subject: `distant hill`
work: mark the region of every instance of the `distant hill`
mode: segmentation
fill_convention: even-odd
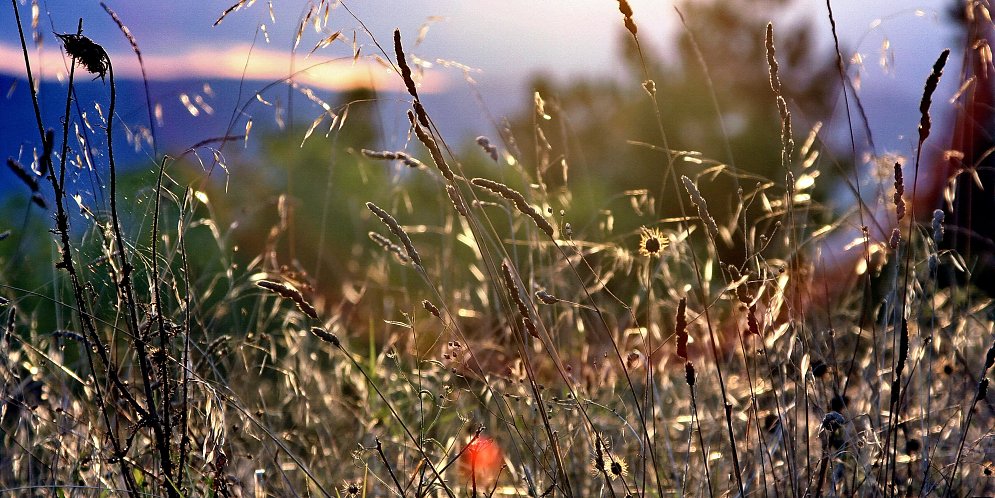
[[[252,136],[277,130],[277,107],[285,122],[293,118],[295,132],[302,136],[322,110],[298,91],[293,94],[293,113],[287,113],[288,85],[276,84],[262,94],[268,105],[255,99],[254,94],[271,82],[226,80],[173,80],[149,82],[153,105],[161,107],[160,120],[155,128],[159,153],[177,154],[206,139],[224,136],[236,110],[249,101],[245,114],[236,114],[231,135],[244,134],[246,119],[253,119]],[[26,165],[32,161],[35,148],[41,148],[27,80],[0,73],[0,156],[18,158]],[[464,86],[443,93],[424,96],[425,104],[447,139],[458,147],[478,135],[495,133],[472,93]],[[124,167],[153,164],[152,148],[145,141],[139,149],[129,142],[129,130],[134,134],[149,128],[149,119],[142,81],[120,79],[117,83],[117,112],[115,150],[117,162]],[[100,104],[100,112],[107,113],[109,100],[107,85],[99,79],[93,81],[87,76],[77,81],[78,107],[73,108],[73,122],[78,122],[78,112],[86,113],[93,128],[84,132],[91,136],[97,153],[104,153],[103,131],[95,103]],[[366,144],[372,146],[403,146],[407,125],[405,110],[409,107],[407,95],[383,94],[378,104],[382,121],[379,125],[392,144]],[[46,81],[40,85],[39,102],[45,126],[59,128],[65,108],[66,86],[60,82]],[[507,115],[525,107],[527,95],[523,88],[481,88],[494,116]],[[0,175],[0,199],[22,187],[4,166]],[[317,91],[317,97],[334,105],[341,96]],[[70,129],[70,142],[75,148],[79,145]]]

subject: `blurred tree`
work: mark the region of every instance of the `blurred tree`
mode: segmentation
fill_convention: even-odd
[[[680,9],[687,24],[680,27],[674,60],[667,61],[643,47],[647,73],[654,82],[670,150],[699,151],[704,159],[712,159],[742,172],[784,182],[785,171],[781,164],[780,119],[770,86],[764,39],[766,24],[788,8],[790,0],[764,1],[749,0],[738,2],[716,1],[684,2]],[[605,195],[631,189],[648,189],[652,196],[660,195],[655,211],[656,217],[672,217],[680,214],[667,173],[667,157],[662,151],[630,143],[636,141],[663,147],[648,94],[642,89],[643,65],[631,36],[619,21],[621,51],[629,73],[618,79],[587,78],[563,84],[539,75],[531,86],[545,99],[545,111],[552,119],[537,119],[530,112],[513,121],[513,132],[525,146],[543,150],[543,139],[549,144],[546,154],[554,164],[563,158],[570,167],[570,188],[585,201],[572,203],[574,208],[583,212],[586,206],[604,206]],[[815,19],[775,25],[775,41],[784,95],[792,113],[795,135],[804,137],[812,124],[828,115],[840,84],[833,52],[816,50],[813,34]],[[731,177],[720,177],[701,186],[713,215],[721,221],[727,220],[738,204]],[[678,174],[693,176],[708,166],[678,160]],[[620,231],[656,220],[631,220],[628,224],[615,213]],[[539,164],[538,170],[545,171],[551,184],[556,184],[560,169]],[[750,180],[743,188],[748,190],[757,183]]]

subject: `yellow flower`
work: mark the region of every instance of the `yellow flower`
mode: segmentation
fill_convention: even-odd
[[[659,229],[642,227],[641,230],[641,235],[639,243],[639,254],[646,257],[659,256],[663,250],[669,245],[669,241],[662,233]]]

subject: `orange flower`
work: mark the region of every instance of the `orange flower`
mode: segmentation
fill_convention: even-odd
[[[478,487],[486,487],[492,485],[499,476],[503,463],[503,456],[499,445],[494,439],[481,435],[477,435],[462,452],[460,470],[466,479]]]

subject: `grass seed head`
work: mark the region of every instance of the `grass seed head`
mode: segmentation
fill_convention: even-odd
[[[541,302],[548,305],[552,305],[558,303],[560,300],[555,296],[544,290],[540,290],[535,293],[537,299]]]
[[[39,184],[36,178],[22,165],[18,161],[11,157],[8,157],[6,162],[8,167],[17,178],[23,182],[33,193],[39,191]]]
[[[676,317],[676,325],[675,330],[677,338],[677,355],[684,360],[688,360],[688,351],[687,349],[689,337],[687,331],[686,305],[687,301],[686,297],[682,297],[679,302]]]
[[[632,18],[633,12],[627,0],[619,0],[619,10],[622,14],[624,18],[624,23],[626,28],[634,38],[637,34],[637,28]]]
[[[403,249],[395,244],[386,237],[376,232],[371,232],[368,233],[369,238],[376,244],[386,251],[392,253],[403,263],[407,263],[411,259],[405,254]]]
[[[362,495],[363,488],[360,483],[351,481],[343,484],[341,488],[341,494],[346,498],[358,498]]]
[[[895,192],[893,198],[896,209],[896,216],[898,221],[900,221],[904,218],[906,211],[906,205],[904,199],[904,179],[901,164],[896,162],[894,168],[894,172],[895,180],[894,184],[895,188]]]
[[[690,199],[697,209],[699,217],[704,224],[708,232],[713,239],[718,239],[718,227],[713,217],[709,214],[706,202],[695,185],[692,180],[685,175],[682,175],[681,179],[685,188],[689,195]]]
[[[401,75],[408,92],[417,101],[418,97],[416,86],[412,77],[412,73],[406,60],[401,41],[401,35],[399,29],[395,29],[393,33],[393,38],[396,60],[400,69]]]
[[[310,330],[312,334],[313,334],[321,340],[330,344],[337,348],[341,346],[341,342],[335,334],[329,332],[321,327],[312,327]]]
[[[434,304],[427,300],[423,300],[422,303],[424,309],[436,317],[441,319],[441,314],[439,308],[434,305]]]
[[[538,228],[551,238],[555,237],[552,225],[534,208],[528,204],[522,194],[504,184],[483,178],[474,178],[470,182],[478,187],[482,187],[511,201],[519,211],[529,217],[534,221]]]
[[[300,310],[306,315],[313,320],[318,320],[317,311],[303,296],[299,290],[289,284],[267,280],[260,280],[255,284],[259,287],[276,294],[295,303]]]
[[[945,212],[941,209],[935,209],[933,213],[932,222],[932,236],[935,243],[939,245],[942,241],[945,233],[944,224]]]
[[[455,186],[451,185],[446,185],[446,191],[451,201],[454,208],[459,214],[465,218],[469,216],[466,206],[459,194]]]
[[[694,365],[690,360],[685,363],[685,379],[688,386],[692,388],[695,386],[696,378],[696,373]]]
[[[901,233],[900,229],[896,227],[892,229],[889,241],[889,247],[893,250],[897,249],[900,243],[901,239]]]
[[[370,211],[374,213],[381,221],[402,243],[409,259],[418,266],[422,265],[421,259],[407,234],[390,214],[370,201],[365,204]]]
[[[772,23],[768,23],[766,28],[765,43],[766,54],[769,70],[769,79],[771,88],[776,97],[781,95],[781,85],[778,72],[779,66],[776,57],[776,53],[775,49],[773,27]]]
[[[414,112],[408,111],[408,117],[418,139],[429,151],[436,165],[447,180],[451,182],[455,181],[455,176],[449,167],[435,139],[426,130],[416,117]]]
[[[950,53],[950,49],[945,49],[934,64],[931,74],[928,76],[920,104],[920,112],[921,116],[919,128],[919,144],[923,143],[930,134],[931,126],[931,122],[929,112],[932,101],[932,97],[937,87],[947,60]]]
[[[491,158],[495,163],[499,159],[497,147],[491,143],[489,139],[485,136],[480,136],[476,138],[476,142]]]

